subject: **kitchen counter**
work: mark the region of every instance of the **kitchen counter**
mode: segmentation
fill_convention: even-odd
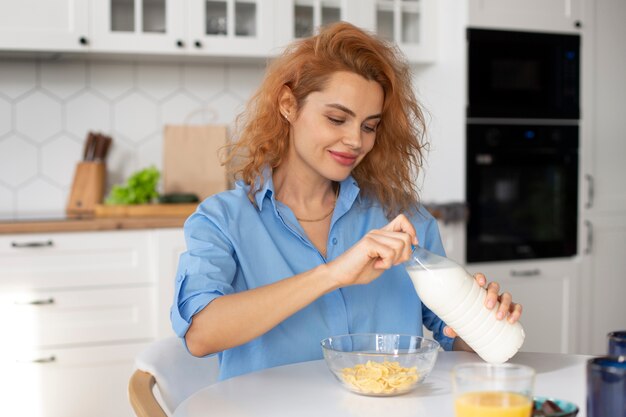
[[[39,233],[60,232],[95,231],[118,230],[145,229],[158,228],[173,228],[182,227],[187,217],[104,217],[100,218],[92,217],[54,217],[34,219],[6,220],[0,220],[0,234]]]

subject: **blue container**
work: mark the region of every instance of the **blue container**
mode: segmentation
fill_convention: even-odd
[[[589,359],[587,363],[587,417],[626,417],[626,356],[607,356]]]
[[[608,356],[626,356],[626,329],[625,330],[612,332],[608,334]]]

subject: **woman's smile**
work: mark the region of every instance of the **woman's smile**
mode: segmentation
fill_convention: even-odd
[[[332,158],[340,164],[346,166],[351,166],[355,165],[356,162],[358,157],[358,154],[356,154],[340,152],[329,150],[329,152]]]

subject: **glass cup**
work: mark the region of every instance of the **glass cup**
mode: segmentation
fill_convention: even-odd
[[[608,339],[608,356],[626,356],[626,330],[621,331],[616,331],[612,332],[607,335]]]
[[[476,363],[468,363],[455,366],[453,370],[453,388],[455,413],[456,417],[527,417],[531,415],[533,404],[533,390],[535,374],[534,369],[526,366],[508,363],[502,364]]]
[[[626,417],[626,356],[606,356],[589,359],[587,363],[587,417]]]

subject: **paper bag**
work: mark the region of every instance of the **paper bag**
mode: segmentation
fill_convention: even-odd
[[[167,125],[164,130],[163,165],[163,194],[176,193],[194,193],[202,200],[211,195],[226,190],[228,186],[226,170],[219,162],[218,151],[225,145],[227,132],[225,125]]]

